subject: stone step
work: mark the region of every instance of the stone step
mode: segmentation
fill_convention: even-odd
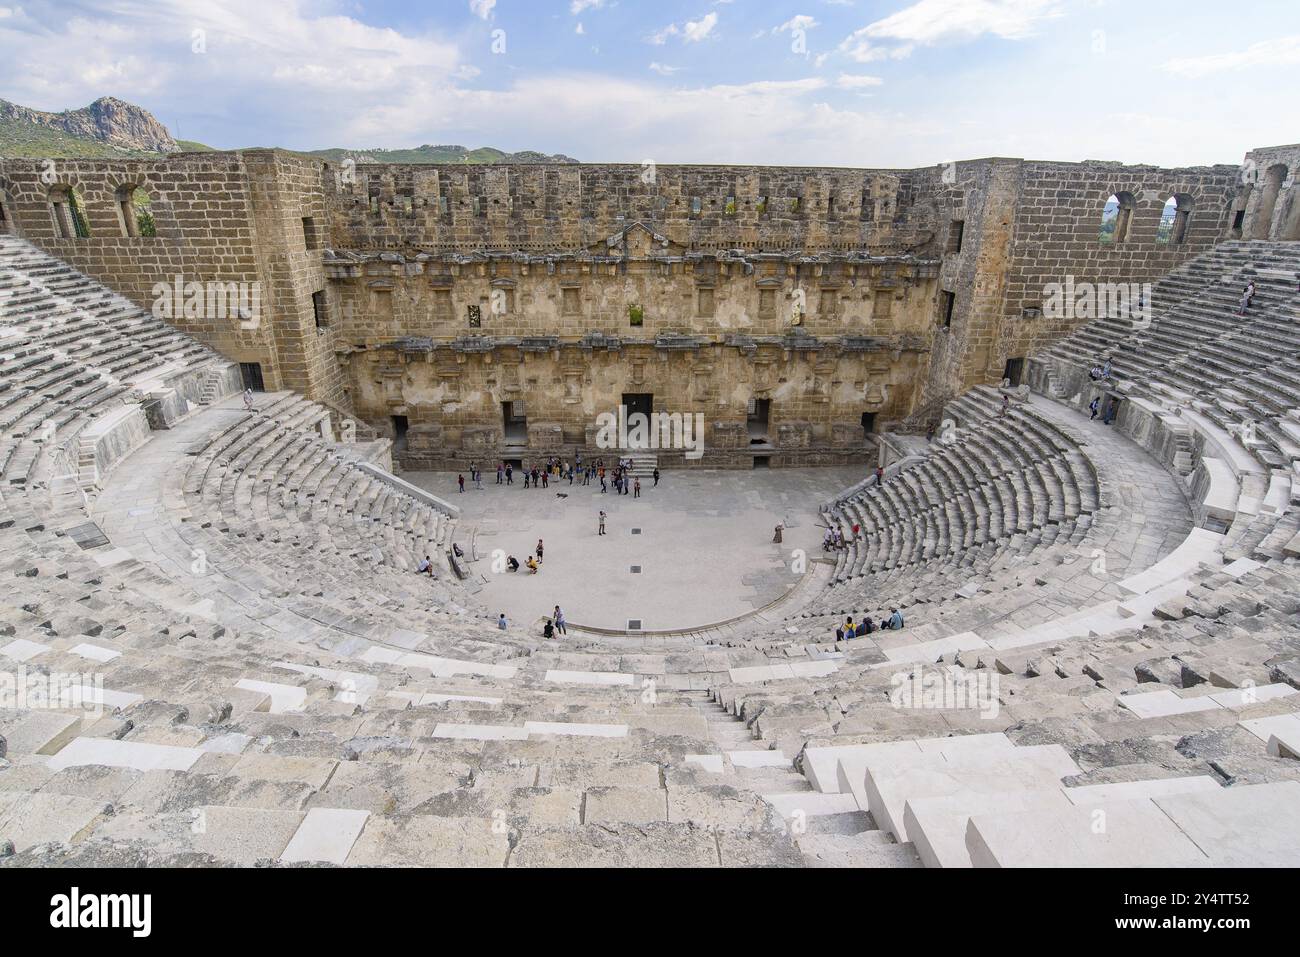
[[[880,843],[877,839],[866,838],[862,835],[822,834],[809,834],[797,839],[798,846],[813,867],[830,868],[918,868],[922,866],[919,857],[911,844]]]

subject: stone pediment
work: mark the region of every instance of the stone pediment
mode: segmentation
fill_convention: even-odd
[[[608,256],[612,255],[630,259],[663,258],[682,255],[682,247],[638,220],[629,224],[608,237],[603,243],[592,247],[593,254]]]

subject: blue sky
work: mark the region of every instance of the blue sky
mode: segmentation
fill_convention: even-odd
[[[390,0],[0,0],[0,97],[49,111],[78,107],[106,94],[150,108],[175,135],[224,148],[251,146],[387,148],[442,143],[562,152],[590,162],[741,163],[906,167],[991,155],[1070,160],[1090,158],[1181,165],[1239,162],[1249,148],[1300,141],[1300,20],[1290,0],[979,0],[439,0],[424,3]]]

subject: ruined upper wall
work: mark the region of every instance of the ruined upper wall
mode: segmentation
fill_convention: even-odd
[[[331,217],[330,241],[336,248],[462,250],[509,249],[533,253],[568,253],[595,245],[634,221],[645,223],[674,243],[698,251],[733,249],[820,252],[865,250],[886,255],[926,251],[935,235],[934,207],[923,191],[930,179],[925,172],[815,168],[601,165],[423,166],[419,165],[329,165],[324,172]]]
[[[1234,216],[1231,231],[1232,238],[1291,241],[1300,240],[1300,144],[1254,149],[1246,155],[1242,167],[1233,210]]]

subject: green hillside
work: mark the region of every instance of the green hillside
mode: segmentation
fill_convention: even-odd
[[[150,151],[124,149],[90,138],[76,136],[60,131],[23,123],[5,121],[0,123],[0,156],[31,159],[58,158],[143,158],[161,155]]]

